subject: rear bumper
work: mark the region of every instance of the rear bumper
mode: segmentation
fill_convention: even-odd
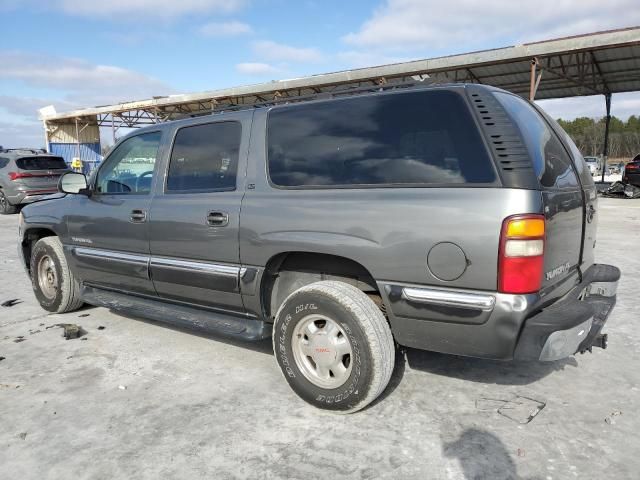
[[[35,202],[44,199],[50,195],[58,193],[57,187],[53,189],[44,189],[24,191],[19,191],[12,195],[8,195],[7,197],[10,203],[14,205],[23,205]]]
[[[632,184],[633,185],[640,186],[640,173],[625,173],[623,176],[623,181],[626,183]]]
[[[585,274],[581,283],[575,287],[562,300],[555,303],[525,321],[514,352],[514,359],[527,360],[554,361],[589,349],[593,346],[606,346],[606,340],[600,336],[603,327],[616,302],[617,283],[620,277],[620,269],[609,265],[593,265]]]
[[[593,265],[579,280],[577,271],[556,286],[555,290],[542,297],[538,294],[514,295],[486,291],[456,290],[420,285],[378,282],[394,337],[401,346],[466,356],[504,360],[518,359],[539,360],[552,360],[568,356],[603,342],[598,336],[615,303],[617,285],[620,275],[619,269],[606,265]]]

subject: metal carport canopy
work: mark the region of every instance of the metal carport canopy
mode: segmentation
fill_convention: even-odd
[[[601,94],[609,96],[614,93],[640,90],[640,26],[556,39],[464,54],[330,73],[198,93],[174,95],[73,111],[45,117],[45,125],[77,122],[104,125],[135,127],[192,115],[244,107],[315,94],[336,92],[358,87],[412,83],[472,82],[494,85],[529,98],[546,99]]]

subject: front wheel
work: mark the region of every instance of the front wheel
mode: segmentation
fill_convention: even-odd
[[[80,288],[67,263],[60,240],[56,236],[41,238],[33,248],[31,257],[30,268],[33,290],[42,308],[50,312],[59,313],[64,313],[76,310],[83,305],[80,295]]]
[[[395,346],[389,326],[382,312],[367,295],[355,287],[339,281],[321,281],[300,288],[287,298],[277,312],[273,330],[274,351],[278,363],[289,385],[302,399],[317,407],[343,413],[350,413],[362,409],[381,394],[389,382],[395,362]]]

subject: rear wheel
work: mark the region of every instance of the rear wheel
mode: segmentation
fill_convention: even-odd
[[[0,190],[0,214],[6,215],[9,214],[15,214],[18,210],[17,206],[11,204],[7,198],[2,190]]]
[[[45,310],[56,313],[64,313],[74,311],[81,307],[83,303],[80,298],[80,287],[69,268],[63,252],[62,244],[58,238],[53,236],[40,239],[33,248],[30,266],[32,281],[32,286],[38,301]]]
[[[279,365],[289,385],[302,399],[317,407],[347,413],[358,411],[378,397],[386,387],[392,374],[395,358],[395,345],[387,322],[381,311],[369,297],[357,288],[339,281],[321,281],[300,288],[288,297],[277,312],[273,332],[274,351]]]

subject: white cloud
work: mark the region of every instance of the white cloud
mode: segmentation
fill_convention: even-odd
[[[85,106],[134,100],[173,93],[172,89],[162,82],[144,74],[112,65],[95,65],[83,60],[11,51],[0,51],[0,79],[8,79],[21,81],[27,86],[51,89],[63,92],[66,101],[81,104]]]
[[[246,62],[244,63],[240,63],[236,65],[236,70],[240,73],[250,75],[264,75],[277,73],[281,70],[269,64],[256,62]]]
[[[151,17],[174,18],[178,16],[197,14],[227,13],[236,11],[246,4],[246,0],[114,0],[98,1],[76,0],[58,0],[57,4],[67,14],[92,17],[120,17],[126,19],[130,15],[139,16],[136,21],[145,16]]]
[[[500,41],[504,38],[514,38],[516,43],[640,24],[640,11],[636,0],[610,0],[603,4],[601,0],[540,0],[533,2],[490,0],[479,2],[475,0],[463,0],[444,2],[433,0],[385,0],[384,4],[376,9],[368,20],[358,30],[343,37],[344,42],[359,48],[367,48],[417,50],[427,48],[431,50],[445,49],[458,52],[492,42]]]
[[[600,118],[605,116],[606,112],[605,107],[605,101],[602,95],[597,96],[577,97],[545,100],[541,100],[537,102],[548,114],[554,118],[559,118],[570,120],[580,117]],[[612,96],[611,114],[625,121],[632,115],[640,116],[640,92],[618,93]]]
[[[53,104],[57,111],[67,111],[80,108],[79,104],[57,99],[46,99],[30,97],[25,97],[0,95],[0,107],[10,114],[25,117],[29,117],[33,118],[38,110],[43,107]]]
[[[44,131],[41,122],[30,122],[26,123],[22,122],[6,121],[0,120],[0,146],[7,148],[26,147],[39,148],[43,148],[45,143],[44,138]]]
[[[245,23],[237,21],[230,21],[228,22],[211,22],[204,25],[199,28],[199,33],[204,36],[211,37],[238,36],[252,33],[253,31],[252,27]]]
[[[28,90],[43,90],[51,94],[51,98],[41,98],[30,96],[0,95],[0,144],[7,147],[24,146],[41,146],[43,142],[42,124],[38,119],[38,109],[52,103],[59,112],[95,105],[100,105],[151,97],[157,95],[173,93],[173,89],[158,80],[138,72],[111,65],[95,65],[83,60],[17,52],[0,51],[0,79],[19,83]]]
[[[295,47],[270,41],[260,41],[253,44],[253,50],[261,59],[281,61],[287,61],[299,63],[308,62],[319,62],[324,59],[324,55],[318,50],[314,48],[303,48]]]

